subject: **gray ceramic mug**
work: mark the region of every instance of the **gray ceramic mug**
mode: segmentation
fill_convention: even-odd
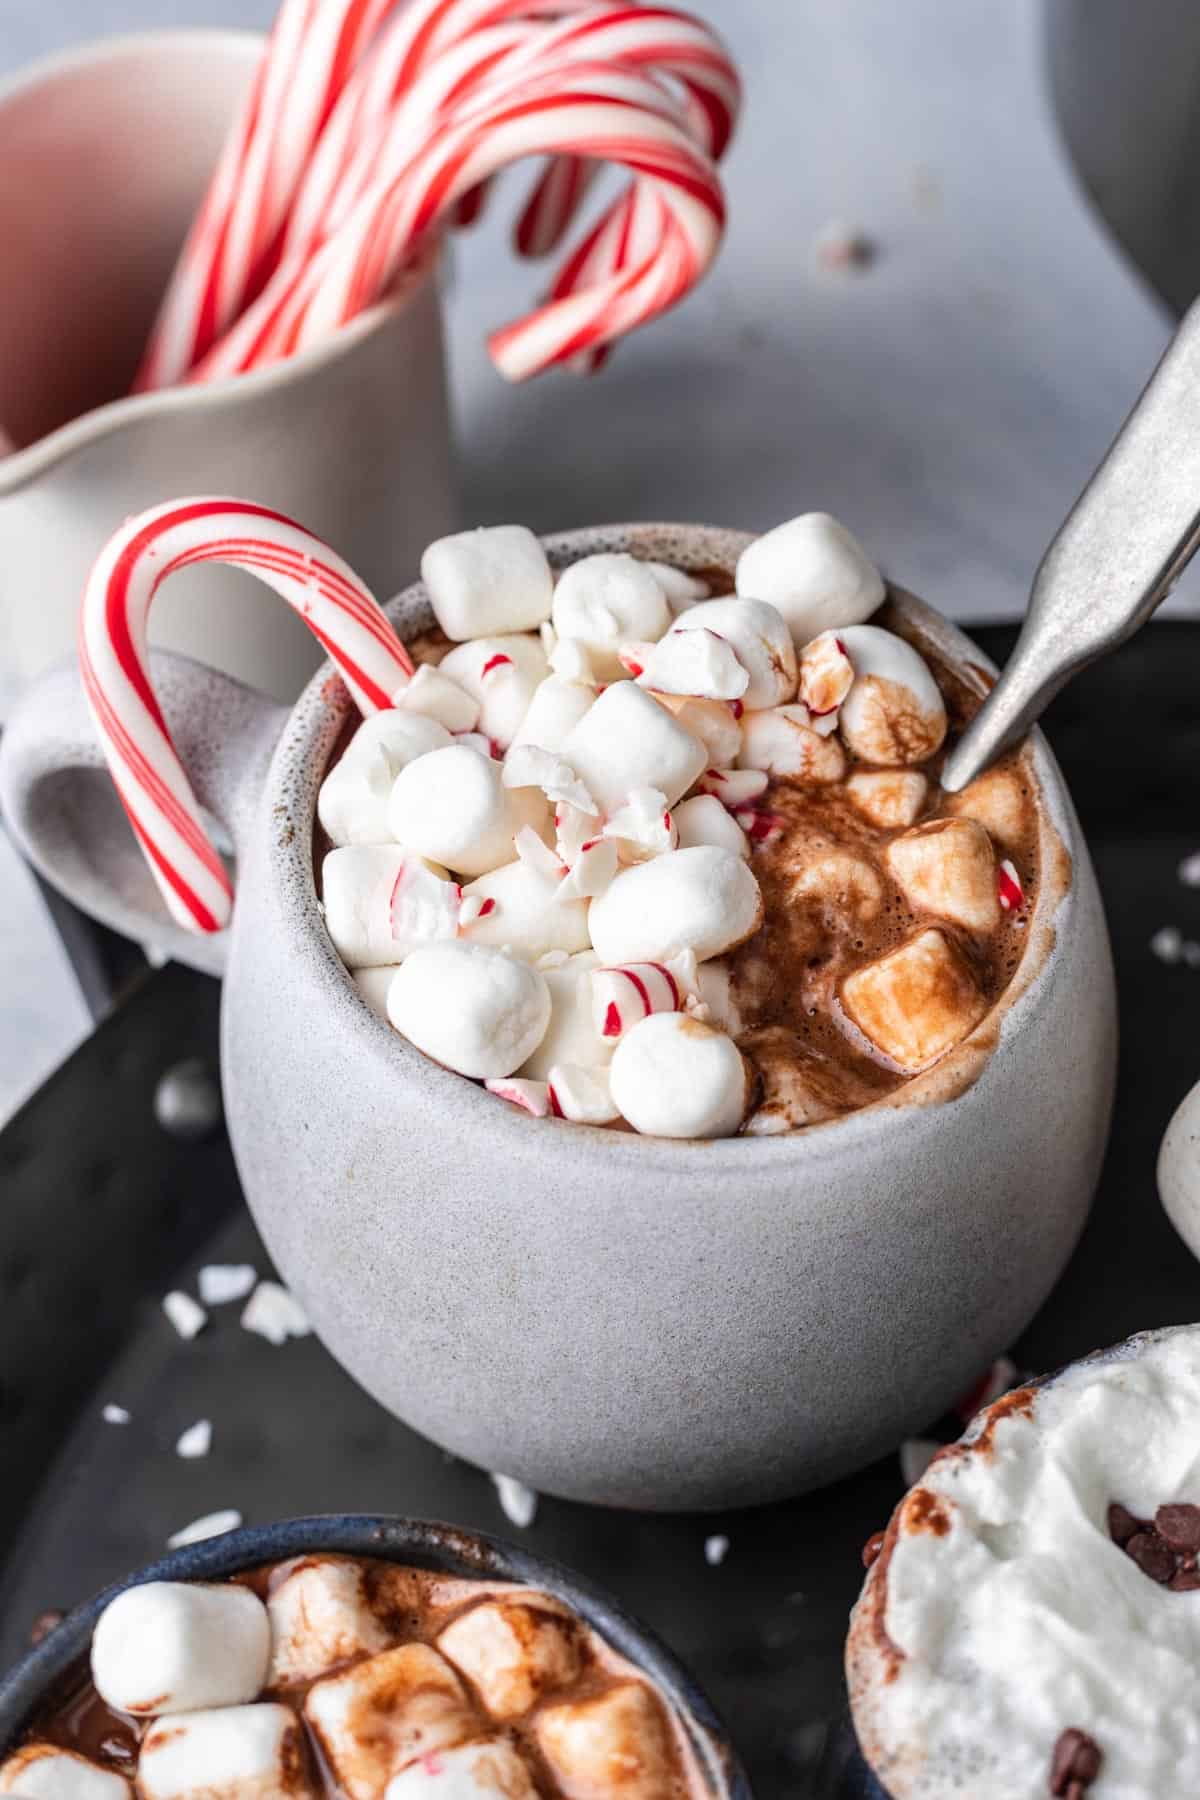
[[[666,1509],[708,1508],[771,1499],[829,1481],[873,1459],[941,1413],[1026,1326],[1065,1264],[1085,1220],[1106,1140],[1115,1062],[1115,991],[1106,929],[1089,857],[1059,771],[1040,738],[1032,751],[1043,794],[1042,881],[1023,961],[1009,991],[961,1051],[890,1099],[795,1136],[676,1143],[529,1118],[429,1061],[367,1010],[334,950],[317,909],[311,841],[317,788],[351,706],[339,681],[317,676],[290,714],[209,671],[164,655],[153,673],[199,799],[229,830],[240,863],[223,1010],[223,1071],[229,1127],[248,1202],[271,1252],[333,1354],[384,1405],[456,1454],[554,1493],[591,1502]],[[108,924],[160,940],[183,959],[219,970],[227,947],[170,928],[105,774],[73,671],[65,670],[36,688],[0,745],[0,796],[19,841],[45,875]],[[705,527],[641,525],[579,532],[545,540],[556,566],[599,550],[622,549],[688,567],[733,566],[746,537]],[[910,597],[897,601],[953,662],[981,667],[980,653],[954,628]],[[390,608],[402,635],[425,629],[432,618],[419,585]]]

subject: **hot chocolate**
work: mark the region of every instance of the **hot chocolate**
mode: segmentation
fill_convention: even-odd
[[[386,712],[359,726],[320,792],[319,878],[328,929],[368,1003],[428,1055],[533,1113],[675,1137],[775,1133],[826,1121],[890,1095],[976,1034],[1019,965],[1038,882],[1038,797],[1025,753],[1015,752],[961,796],[944,796],[938,778],[947,754],[987,691],[981,672],[949,667],[887,600],[885,584],[848,532],[824,515],[805,515],[752,543],[735,571],[686,572],[613,554],[584,557],[555,578],[533,534],[508,526],[439,541],[422,564],[438,627],[414,645],[418,672]]]
[[[682,1727],[662,1695],[561,1601],[530,1588],[460,1578],[367,1559],[314,1554],[219,1584],[153,1582],[129,1589],[106,1608],[92,1636],[91,1663],[32,1724],[25,1742],[0,1765],[0,1792],[21,1800],[131,1800],[135,1790],[145,1800],[462,1800],[539,1800],[697,1800],[705,1790]]]

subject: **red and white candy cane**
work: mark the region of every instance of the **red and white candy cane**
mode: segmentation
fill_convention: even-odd
[[[171,502],[131,520],[108,543],[89,578],[80,614],[79,649],[84,690],[117,790],[174,920],[196,932],[217,932],[228,923],[233,897],[228,874],[202,823],[196,799],[174,747],[148,674],[147,627],[151,606],[164,581],[176,571],[205,561],[226,564],[256,574],[293,607],[333,658],[363,714],[386,710],[413,673],[412,661],[370,592],[335,552],[292,520],[268,509],[234,499],[206,498]]]
[[[618,1039],[635,1024],[655,1013],[681,1011],[692,992],[695,963],[678,958],[666,963],[635,963],[593,970],[590,975],[593,1021],[597,1034],[608,1041]]]
[[[707,270],[718,250],[724,223],[724,197],[714,166],[664,107],[660,90],[641,77],[581,64],[547,77],[520,97],[504,97],[475,112],[467,123],[445,126],[402,175],[364,197],[346,222],[297,275],[275,282],[197,372],[197,378],[236,373],[282,358],[325,336],[384,294],[421,245],[464,195],[505,165],[526,156],[562,152],[623,164],[653,183],[665,204],[666,228],[653,254],[628,272],[545,306],[492,336],[490,350],[501,372],[516,381],[622,335],[673,306]]]
[[[261,289],[276,265],[285,222],[304,169],[343,89],[396,0],[283,0],[264,56],[168,289],[135,386],[142,392],[175,384],[201,359]]]

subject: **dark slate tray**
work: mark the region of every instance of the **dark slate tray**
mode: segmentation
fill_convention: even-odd
[[[151,1097],[160,1074],[185,1056],[216,1062],[218,991],[210,981],[173,966],[148,977],[0,1136],[0,1664],[18,1656],[38,1613],[71,1603],[160,1552],[169,1533],[201,1513],[236,1506],[249,1522],[326,1510],[407,1512],[513,1534],[485,1477],[387,1419],[310,1339],[277,1350],[240,1330],[235,1306],[191,1344],[176,1339],[157,1304],[170,1286],[192,1287],[202,1261],[266,1261],[243,1208],[225,1136],[187,1145],[155,1124]],[[1200,894],[1178,884],[1177,863],[1200,845],[1194,771],[1200,766],[1200,626],[1162,622],[1059,698],[1048,725],[1091,839],[1114,933],[1122,997],[1123,1042],[1117,1123],[1093,1219],[1069,1271],[1015,1353],[1024,1367],[1047,1368],[1137,1328],[1200,1318],[1200,1271],[1160,1213],[1153,1182],[1157,1146],[1170,1113],[1200,1072],[1200,970],[1156,961],[1148,941],[1166,923],[1200,940]],[[860,1546],[885,1521],[902,1488],[894,1457],[857,1477],[804,1500],[754,1512],[672,1519],[612,1514],[543,1499],[530,1541],[608,1586],[689,1661],[731,1726],[761,1799],[810,1796],[829,1724],[841,1712],[844,1621],[861,1579]],[[181,1462],[172,1448],[182,1428],[204,1416],[215,1422],[213,1454],[203,1462]],[[106,1400],[128,1406],[134,1421],[122,1429],[99,1421]],[[716,1532],[731,1539],[723,1565],[706,1564],[704,1540]],[[1011,631],[978,634],[998,661],[1009,653]]]

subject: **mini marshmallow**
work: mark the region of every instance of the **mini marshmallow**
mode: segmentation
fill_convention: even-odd
[[[753,595],[771,602],[783,616],[798,648],[825,631],[857,625],[871,616],[885,598],[884,580],[850,532],[830,515],[818,512],[802,515],[761,536],[742,553],[737,566],[736,582],[739,595]]]
[[[644,687],[664,693],[728,701],[743,698],[750,684],[750,675],[724,637],[707,628],[679,629],[680,622],[657,644],[652,646],[637,678]]]
[[[306,1759],[299,1722],[289,1707],[266,1703],[189,1712],[162,1717],[149,1729],[141,1745],[138,1766],[138,1788],[143,1800],[299,1800],[313,1791],[304,1774]]]
[[[694,955],[689,951],[667,963],[648,962],[593,969],[590,980],[592,1026],[596,1035],[609,1046],[609,1054],[617,1041],[635,1024],[655,1013],[680,1011],[697,990],[698,966]]]
[[[326,927],[340,956],[349,967],[363,969],[397,964],[420,944],[457,937],[461,889],[445,876],[445,871],[400,844],[346,846],[329,852],[322,866],[322,890]],[[451,749],[432,754],[453,756],[459,753]]]
[[[519,634],[475,639],[459,645],[448,654],[441,665],[441,672],[453,679],[480,702],[477,729],[495,742],[502,752],[511,746],[532,702],[537,686],[548,676],[548,663],[538,638]]]
[[[279,1348],[290,1340],[311,1336],[311,1324],[298,1299],[286,1288],[274,1281],[264,1280],[258,1284],[243,1310],[239,1322],[242,1328]]]
[[[915,1074],[939,1060],[977,1026],[987,1011],[987,1003],[960,951],[941,931],[930,927],[887,956],[851,974],[842,985],[842,1003],[845,1013],[877,1050],[904,1073]]]
[[[738,768],[760,770],[776,777],[790,777],[807,783],[827,785],[840,781],[845,772],[845,757],[836,737],[822,735],[814,727],[812,716],[804,705],[796,703],[764,711],[747,712],[742,719],[742,748],[738,758]]]
[[[368,1007],[376,1016],[389,1023],[387,1008],[387,996],[396,965],[387,965],[352,970],[352,977],[360,995]]]
[[[451,1750],[442,1750],[426,1755],[393,1778],[385,1792],[385,1800],[493,1800],[539,1800],[528,1767],[517,1750],[503,1737],[487,1737]]]
[[[995,854],[986,830],[972,819],[933,820],[893,840],[886,851],[889,870],[905,897],[916,910],[933,913],[974,933],[986,933],[998,926],[1000,915]]]
[[[622,672],[618,655],[620,645],[631,640],[656,642],[669,628],[672,615],[662,586],[648,565],[627,554],[601,554],[587,557],[569,566],[560,576],[554,594],[552,618],[559,639],[576,639],[586,647],[595,676],[602,681],[618,680]]]
[[[760,710],[789,702],[796,693],[798,674],[796,651],[788,626],[777,610],[763,599],[729,597],[702,602],[682,613],[676,620],[669,636],[696,630],[710,631],[725,641],[749,676],[742,694],[726,696],[741,699],[747,709]]]
[[[539,830],[548,824],[550,813],[544,797],[534,789],[509,790],[504,787],[502,766],[467,747],[453,745],[425,756],[401,772],[393,787],[388,813],[396,842],[467,877],[479,876],[511,860],[515,835],[526,823]],[[380,959],[357,957],[359,964]]]
[[[873,824],[882,830],[903,829],[914,824],[924,806],[928,793],[928,779],[917,770],[896,770],[862,771],[852,774],[846,784],[846,792],[858,810]]]
[[[487,945],[457,942],[430,946],[414,952],[400,967],[390,989],[388,1002],[390,1022],[421,1050],[454,1071],[480,1080],[511,1075],[533,1054],[549,1026],[551,1005],[545,978],[526,963]]]
[[[655,561],[647,561],[644,566],[653,573],[662,589],[672,613],[677,614],[692,605],[711,596],[711,588],[707,582],[689,573],[667,564]]]
[[[586,814],[594,814],[597,809],[593,797],[568,762],[562,757],[532,743],[513,747],[505,760],[502,779],[506,789],[538,788],[552,802],[566,805]]]
[[[854,681],[854,668],[837,632],[827,631],[805,646],[800,658],[799,699],[809,709],[816,729],[822,729],[818,721],[826,723],[829,729],[835,728],[839,710]]]
[[[682,728],[704,744],[709,763],[719,768],[732,767],[740,750],[742,734],[735,707],[725,702],[661,693],[651,690],[656,700],[670,711]]]
[[[606,893],[592,902],[588,919],[593,946],[603,962],[616,965],[639,962],[665,962],[689,949],[700,962],[737,946],[754,933],[762,922],[763,904],[758,884],[748,865],[732,852],[714,847],[702,846],[675,852],[620,872]]]
[[[420,756],[451,743],[450,732],[432,719],[392,709],[364,721],[339,762],[332,768],[322,784],[318,798],[318,816],[322,827],[334,846],[388,843],[391,839],[387,808],[392,786],[401,769]]]
[[[542,681],[536,689],[510,749],[510,757],[517,748],[529,744],[551,753],[558,753],[572,730],[593,704],[596,696],[594,689],[580,681],[565,679],[556,674]]]
[[[672,1772],[670,1736],[661,1705],[644,1683],[629,1680],[586,1700],[566,1702],[540,1710],[536,1720],[537,1744],[566,1800],[610,1800],[619,1793],[622,1800],[669,1800],[676,1787]]]
[[[749,1105],[751,1082],[748,1064],[729,1036],[679,1012],[660,1012],[637,1023],[624,1035],[613,1057],[610,1074],[612,1096],[622,1116],[641,1134],[674,1138],[713,1138],[733,1135],[739,1130]]]
[[[248,1588],[232,1584],[219,1586],[159,1581],[131,1587],[110,1602],[99,1619],[92,1638],[91,1665],[93,1682],[102,1699],[116,1710],[141,1716],[238,1705],[254,1699],[264,1686],[270,1650],[270,1631],[266,1608]]]
[[[686,793],[704,769],[707,759],[704,745],[683,728],[667,710],[633,682],[616,682],[602,693],[563,743],[562,756],[572,765],[605,814],[616,812],[634,789],[651,787],[662,791],[668,808]]]
[[[439,724],[449,733],[458,734],[474,731],[481,714],[480,700],[437,667],[421,663],[408,684],[393,696],[393,709],[403,715],[421,716]]]
[[[19,1800],[132,1800],[130,1784],[120,1775],[93,1762],[83,1755],[45,1743],[26,1744],[0,1766],[0,1794],[13,1795]]]
[[[551,1111],[555,1115],[573,1123],[603,1125],[615,1122],[621,1115],[612,1098],[608,1071],[605,1067],[588,1068],[575,1064],[555,1064],[550,1071],[547,1082]]]
[[[479,1734],[479,1721],[458,1677],[438,1651],[414,1641],[359,1662],[343,1672],[317,1681],[306,1697],[304,1711],[339,1788],[351,1800],[376,1800],[393,1778],[414,1761],[463,1744]]]
[[[567,681],[595,689],[598,683],[587,647],[576,638],[558,638],[551,627],[543,627],[543,633],[549,633],[554,640],[546,652],[552,674]]]
[[[708,1017],[707,1021],[736,1039],[741,1034],[743,1024],[733,991],[733,982],[729,965],[721,959],[710,959],[697,967],[695,986],[700,1002],[706,1010]]]
[[[848,918],[868,923],[879,915],[883,902],[883,887],[879,877],[870,863],[839,847],[815,853],[795,877],[791,890],[791,898],[794,905],[819,909],[830,929],[835,931]]]
[[[421,560],[421,572],[437,622],[446,636],[456,641],[533,629],[550,616],[553,594],[553,576],[543,548],[533,533],[521,525],[483,528],[445,537],[428,546]]]
[[[973,819],[985,828],[993,840],[1004,850],[1012,852],[1021,850],[1028,826],[1030,807],[1028,792],[1017,773],[1009,767],[1000,766],[986,771],[959,793],[944,796],[944,809],[954,816]]]
[[[559,966],[541,971],[551,998],[551,1016],[549,1026],[540,1044],[519,1071],[523,1078],[544,1082],[555,1065],[566,1063],[592,1068],[604,1065],[610,1060],[613,1046],[597,1031],[594,1019],[591,976],[600,961],[590,949],[570,957]]]
[[[621,864],[640,863],[678,848],[679,838],[673,815],[667,807],[665,794],[656,788],[634,788],[629,794],[624,804],[612,814],[603,828],[603,836],[615,844]]]
[[[313,1681],[334,1666],[387,1648],[388,1631],[369,1605],[364,1592],[363,1568],[355,1562],[334,1557],[305,1557],[273,1587],[266,1601],[271,1627],[272,1650],[267,1686],[277,1688]]]
[[[728,810],[736,812],[754,804],[766,791],[769,784],[769,774],[764,770],[709,767],[696,784],[700,794],[709,794],[719,799]]]
[[[680,848],[710,845],[730,850],[733,854],[746,858],[750,856],[750,846],[746,834],[721,801],[713,795],[701,794],[679,804],[674,811],[673,816]]]
[[[559,950],[572,954],[589,948],[587,905],[583,900],[560,902],[558,891],[563,872],[553,853],[540,846],[546,857],[552,859],[556,874],[551,878],[523,857],[479,878],[464,890],[464,900],[494,901],[463,933],[469,944],[508,948],[514,956],[532,963],[548,952]]]
[[[855,680],[840,711],[839,729],[846,748],[863,761],[885,767],[896,767],[923,762],[936,753],[945,738],[948,721],[943,697],[927,665],[915,649],[893,633],[874,626],[859,625],[840,632],[841,641],[855,669]]]
[[[526,1595],[483,1600],[458,1616],[437,1638],[437,1648],[473,1686],[492,1718],[502,1721],[515,1719],[530,1711],[546,1694],[573,1683],[581,1672],[582,1658],[578,1626],[567,1609],[549,1595],[531,1591]]]

